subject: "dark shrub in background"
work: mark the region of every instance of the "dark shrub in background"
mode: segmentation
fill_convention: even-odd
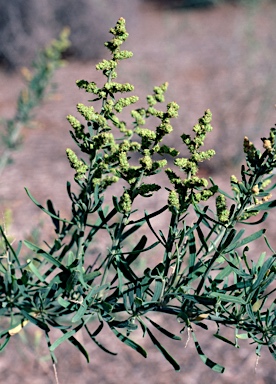
[[[25,65],[29,65],[35,57],[35,53],[51,39],[57,36],[64,26],[69,26],[71,29],[71,37],[72,45],[70,51],[71,54],[81,59],[90,59],[99,56],[103,48],[103,42],[109,37],[107,32],[110,26],[122,15],[127,18],[131,16],[131,20],[135,20],[138,9],[139,0],[118,0],[112,3],[112,12],[110,12],[110,1],[106,0],[61,0],[57,1],[47,0],[11,0],[13,1],[0,0],[0,63],[10,69],[14,69],[19,66]]]

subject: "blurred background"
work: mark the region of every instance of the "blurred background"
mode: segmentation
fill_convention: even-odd
[[[201,171],[204,176],[211,176],[227,190],[229,177],[234,173],[238,176],[242,159],[243,138],[245,134],[261,148],[262,144],[259,138],[268,135],[269,129],[275,124],[276,82],[276,35],[275,30],[276,0],[99,0],[24,0],[0,1],[0,117],[7,119],[15,114],[17,96],[25,83],[20,68],[30,66],[37,53],[66,26],[70,27],[72,45],[64,55],[68,63],[53,76],[58,91],[35,110],[35,119],[30,127],[24,127],[22,145],[13,155],[13,163],[6,167],[0,179],[0,210],[12,209],[11,233],[17,240],[30,233],[44,217],[25,194],[23,187],[27,186],[38,201],[44,205],[47,199],[52,199],[64,218],[69,212],[70,205],[64,198],[66,181],[73,179],[73,172],[68,165],[65,153],[66,146],[72,146],[66,114],[77,115],[75,105],[79,102],[87,103],[89,96],[77,89],[75,81],[81,78],[102,84],[103,80],[94,67],[97,62],[108,55],[103,45],[109,37],[109,30],[122,15],[126,20],[130,36],[124,47],[133,51],[134,57],[120,65],[118,82],[132,82],[143,106],[147,94],[151,94],[153,86],[169,81],[166,101],[175,100],[181,107],[178,119],[174,121],[175,135],[169,144],[181,150],[178,138],[183,132],[189,133],[207,108],[212,110],[214,131],[206,141],[206,148],[215,148],[217,156],[204,165]],[[120,352],[116,358],[106,355],[90,343],[87,348],[91,355],[92,363],[88,366],[69,344],[60,347],[60,363],[58,367],[61,383],[90,383],[94,380],[101,384],[131,383],[200,383],[203,376],[206,383],[242,383],[271,384],[276,382],[275,366],[270,355],[264,351],[255,373],[254,347],[238,350],[208,338],[200,333],[204,352],[219,363],[226,365],[226,372],[221,376],[205,367],[191,347],[184,351],[185,341],[179,347],[171,346],[182,365],[182,373],[174,373],[159,353],[149,346],[150,358],[144,361],[108,335],[105,339],[114,344],[114,350]],[[50,362],[45,359],[46,349],[39,335],[26,331],[6,349],[0,361],[0,373],[7,383],[53,383],[54,379]],[[42,225],[42,238],[47,237],[48,222]],[[161,200],[153,202],[155,208],[162,204]],[[273,228],[268,230],[268,236],[273,234]]]

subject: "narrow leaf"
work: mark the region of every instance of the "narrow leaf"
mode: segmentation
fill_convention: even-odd
[[[116,336],[118,338],[124,343],[139,353],[144,357],[146,358],[147,356],[147,352],[139,345],[132,340],[116,330],[114,327],[110,326],[111,329]]]
[[[196,252],[195,237],[193,232],[191,232],[189,236],[189,273],[193,272],[193,268],[195,263],[196,256]]]
[[[150,323],[162,333],[168,337],[175,340],[182,340],[181,337],[175,335],[170,332],[162,327],[158,324],[152,320],[150,318],[146,317],[147,320],[151,322]]]
[[[194,331],[191,329],[192,336],[196,347],[197,353],[198,353],[200,358],[203,362],[203,363],[209,367],[213,370],[219,373],[223,373],[225,369],[224,367],[214,362],[207,357],[202,350],[196,338]]]
[[[227,343],[234,346],[235,347],[237,347],[236,343],[233,342],[222,336],[218,334],[213,334],[213,336],[225,342],[226,343]]]
[[[56,259],[51,255],[45,251],[28,241],[26,240],[24,240],[24,244],[30,249],[43,257],[49,261],[54,265],[57,267],[58,267],[63,270],[66,270],[66,268]]]
[[[211,291],[210,296],[217,297],[222,301],[225,302],[232,302],[240,304],[246,304],[246,303],[242,298],[234,296],[221,293],[217,292],[212,292]]]
[[[44,212],[49,215],[49,216],[58,220],[69,224],[73,224],[73,223],[65,219],[61,219],[61,218],[55,215],[48,210],[43,207],[31,194],[27,188],[24,188],[26,192],[29,197],[34,203],[34,204]]]
[[[174,359],[162,345],[155,337],[149,329],[147,327],[147,332],[153,343],[156,347],[163,355],[168,362],[173,366],[176,371],[180,371],[180,366],[178,362]]]

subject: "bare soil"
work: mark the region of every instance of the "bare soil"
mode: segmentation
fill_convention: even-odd
[[[136,86],[135,92],[143,101],[154,85],[169,81],[167,101],[174,100],[181,105],[180,115],[175,124],[174,147],[179,147],[178,137],[184,132],[190,133],[192,127],[208,107],[213,113],[214,131],[205,145],[217,151],[217,157],[202,169],[202,173],[213,177],[227,187],[230,174],[238,174],[241,161],[243,136],[248,135],[252,141],[266,135],[275,122],[275,67],[276,37],[275,31],[276,5],[264,2],[259,6],[246,8],[239,6],[223,5],[203,10],[170,10],[153,7],[144,2],[136,14],[126,22],[130,35],[127,45],[135,54],[133,59],[122,63],[118,81],[128,81]],[[43,220],[42,239],[48,238],[51,226],[50,222],[26,196],[23,187],[28,187],[37,200],[43,204],[50,198],[65,218],[70,214],[70,206],[65,195],[66,180],[73,180],[73,173],[68,164],[64,150],[73,145],[68,131],[69,127],[65,117],[69,113],[77,115],[74,105],[78,102],[87,103],[88,95],[76,89],[75,80],[81,78],[102,83],[102,79],[94,68],[96,62],[84,62],[72,61],[56,74],[55,80],[58,85],[58,94],[46,102],[37,112],[33,128],[24,129],[24,139],[22,147],[13,156],[14,163],[6,168],[0,182],[1,211],[12,209],[13,223],[8,232],[17,240],[29,235],[39,221]],[[107,355],[81,335],[91,356],[91,363],[87,364],[74,348],[68,344],[61,345],[57,350],[59,362],[57,368],[60,383],[94,383],[105,384],[128,383],[137,384],[143,382],[151,384],[179,383],[188,384],[198,383],[229,384],[235,382],[239,384],[274,384],[276,380],[275,363],[267,350],[263,351],[257,366],[253,347],[242,341],[240,350],[211,338],[198,328],[197,336],[205,353],[213,360],[227,367],[222,376],[207,368],[200,360],[195,350],[192,340],[185,346],[188,334],[184,334],[182,342],[164,343],[181,364],[182,372],[176,373],[149,341],[136,336],[149,351],[149,358],[145,360],[106,332],[102,341],[113,351],[118,352],[118,356]],[[28,326],[25,331],[15,336],[1,356],[0,365],[1,380],[7,384],[54,383],[55,379],[45,343],[39,332]],[[23,84],[20,74],[9,75],[0,71],[0,117],[11,117],[15,110],[16,98]],[[160,195],[160,200],[149,203],[152,209],[162,205],[164,197]],[[268,231],[275,242],[274,227],[272,222]],[[180,326],[167,319],[172,331]],[[234,331],[229,329],[226,334],[234,336]],[[160,222],[162,228],[168,225]]]

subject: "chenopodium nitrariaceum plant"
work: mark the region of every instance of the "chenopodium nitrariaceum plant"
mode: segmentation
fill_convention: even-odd
[[[276,150],[275,129],[271,129],[268,139],[263,137],[264,150],[262,154],[246,137],[244,143],[246,166],[242,166],[241,177],[231,176],[232,195],[225,193],[212,182],[209,186],[207,179],[198,176],[198,169],[201,162],[211,159],[214,154],[213,150],[201,151],[205,138],[211,127],[212,114],[208,109],[194,127],[192,135],[184,134],[180,137],[190,153],[187,157],[181,157],[176,149],[165,144],[165,137],[173,132],[172,120],[177,117],[179,106],[172,101],[162,110],[158,106],[165,101],[166,83],[154,88],[153,93],[147,97],[147,107],[132,109],[133,126],[131,130],[120,117],[120,113],[137,102],[137,96],[125,96],[134,89],[133,84],[116,82],[117,67],[122,61],[131,57],[132,53],[120,48],[128,36],[124,19],[120,18],[111,32],[114,37],[105,44],[111,54],[111,58],[100,62],[96,67],[107,78],[101,88],[94,82],[78,80],[77,86],[93,96],[91,102],[100,102],[99,112],[91,105],[77,104],[80,120],[73,115],[66,116],[72,128],[71,135],[82,154],[80,158],[71,148],[66,151],[69,162],[75,173],[75,180],[80,190],[78,194],[72,192],[70,182],[66,186],[72,206],[71,220],[61,218],[50,200],[44,208],[28,193],[34,202],[52,218],[56,234],[54,244],[45,249],[27,241],[23,242],[35,254],[22,264],[19,257],[21,242],[15,250],[8,241],[2,229],[2,236],[6,242],[6,249],[0,262],[1,316],[11,320],[1,333],[3,350],[12,336],[20,331],[28,321],[44,330],[52,358],[55,363],[55,349],[67,339],[90,360],[84,347],[74,336],[79,330],[84,329],[92,340],[103,350],[108,351],[96,338],[106,325],[123,342],[146,358],[147,352],[131,338],[132,333],[140,328],[143,336],[147,335],[176,371],[180,369],[178,362],[168,352],[157,337],[157,331],[179,342],[181,333],[186,328],[194,341],[197,352],[204,363],[215,371],[223,372],[224,368],[207,357],[201,349],[194,331],[197,326],[207,331],[209,323],[218,325],[215,337],[236,347],[240,338],[247,338],[256,344],[256,352],[258,356],[262,346],[267,346],[275,359],[275,301],[272,296],[276,270],[274,252],[266,240],[272,256],[268,257],[264,251],[256,261],[248,261],[248,244],[264,235],[265,229],[246,235],[243,224],[253,225],[264,221],[268,210],[276,205],[276,201],[271,199],[271,192],[276,186],[269,186],[276,163]],[[162,187],[146,180],[164,171],[168,180],[167,204],[152,213],[133,209],[134,200],[152,196]],[[151,219],[166,212],[170,217],[167,234],[154,227]],[[118,181],[124,181],[121,196],[113,196],[111,208],[106,205],[104,199]],[[98,235],[111,239],[105,254],[95,256]],[[155,256],[157,263],[154,268],[139,269],[139,258],[147,263],[149,254],[153,255],[158,244],[159,250]],[[180,324],[181,331],[178,336],[166,327],[168,316]],[[153,234],[155,241],[149,244],[145,234],[138,235],[142,225]],[[233,328],[233,342],[222,335],[222,325]],[[155,118],[157,122],[155,131],[146,127],[147,118]],[[60,338],[52,340],[50,330],[58,328],[62,334]],[[162,325],[151,318],[156,314],[165,315]],[[188,225],[187,213],[194,211],[196,220]],[[215,199],[215,212],[207,206],[209,198]],[[165,158],[172,158],[174,164],[169,167]],[[265,212],[261,217],[254,219],[261,211]]]

